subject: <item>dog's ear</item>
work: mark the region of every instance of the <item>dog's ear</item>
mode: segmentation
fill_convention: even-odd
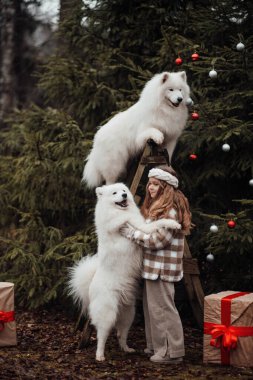
[[[169,75],[168,73],[164,73],[162,77],[162,81],[163,85],[168,79]]]
[[[97,198],[100,198],[102,196],[103,190],[102,192],[102,187],[97,187],[95,190],[95,191]]]
[[[186,82],[187,80],[186,72],[185,71],[181,71],[183,72],[180,72],[180,75],[182,79]]]

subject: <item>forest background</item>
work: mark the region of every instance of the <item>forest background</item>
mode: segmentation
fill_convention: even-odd
[[[198,259],[203,289],[207,293],[225,290],[253,291],[253,262],[252,258],[253,204],[253,156],[252,151],[253,135],[252,114],[253,92],[253,3],[249,0],[200,1],[138,0],[106,0],[100,1],[60,0],[57,28],[31,14],[31,6],[38,7],[44,1],[28,0],[12,1],[0,0],[0,140],[0,281],[14,281],[18,305],[33,309],[55,303],[66,305],[69,301],[66,292],[68,268],[85,255],[96,252],[96,240],[93,215],[95,202],[94,192],[86,189],[81,180],[84,163],[97,128],[117,112],[125,109],[136,102],[145,83],[157,72],[186,70],[194,104],[189,111],[199,113],[199,120],[188,119],[187,127],[177,144],[172,163],[180,176],[182,189],[190,201],[195,226],[188,240],[192,256]],[[217,72],[217,78],[209,78],[209,72],[213,69]],[[180,56],[184,62],[178,67],[174,60]],[[236,47],[240,41],[246,47],[238,52]],[[235,228],[229,228],[227,223],[230,219],[235,222]],[[218,228],[218,232],[209,231],[213,222]],[[191,57],[196,51],[200,56],[195,62]],[[223,144],[229,144],[230,150],[226,152],[222,149]],[[191,161],[190,154],[195,154],[198,158]]]

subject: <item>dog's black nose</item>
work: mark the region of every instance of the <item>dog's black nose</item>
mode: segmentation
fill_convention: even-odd
[[[125,200],[127,198],[127,194],[125,193],[123,193],[122,196]]]
[[[179,103],[182,102],[183,98],[182,97],[178,97],[177,100]]]

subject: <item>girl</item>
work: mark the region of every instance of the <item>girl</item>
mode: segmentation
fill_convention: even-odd
[[[174,283],[182,279],[183,275],[183,270],[182,263],[184,248],[184,235],[189,234],[191,225],[191,214],[188,201],[184,195],[178,188],[178,180],[175,172],[171,167],[161,166],[150,170],[148,175],[149,179],[146,189],[146,194],[141,211],[147,221],[156,220],[162,218],[173,218],[179,222],[182,226],[181,230],[172,230],[160,229],[156,232],[151,234],[146,234],[141,231],[135,229],[129,224],[121,228],[121,232],[125,237],[144,247],[144,256],[142,277],[144,278],[143,306],[144,310],[145,328],[147,347],[144,351],[149,354],[153,354],[150,359],[152,362],[161,363],[175,363],[181,361],[185,353],[182,323],[174,302]]]

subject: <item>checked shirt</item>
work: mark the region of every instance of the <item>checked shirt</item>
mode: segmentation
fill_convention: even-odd
[[[162,228],[150,234],[146,234],[138,230],[136,230],[130,227],[132,229],[131,240],[145,248],[144,249],[144,256],[142,276],[144,279],[154,280],[159,277],[163,280],[170,282],[176,282],[181,280],[183,276],[183,264],[184,240],[184,235],[181,231],[175,230],[169,230]]]

